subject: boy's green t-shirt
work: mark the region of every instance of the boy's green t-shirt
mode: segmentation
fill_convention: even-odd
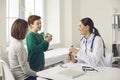
[[[43,69],[45,64],[44,51],[46,51],[48,49],[49,43],[48,42],[44,40],[43,34],[44,33],[40,34],[31,32],[27,34],[26,41],[28,53],[28,61],[31,69],[36,71],[37,70]]]

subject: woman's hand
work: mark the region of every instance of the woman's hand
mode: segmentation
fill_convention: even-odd
[[[68,50],[73,53],[78,53],[79,50],[73,47],[72,47]]]

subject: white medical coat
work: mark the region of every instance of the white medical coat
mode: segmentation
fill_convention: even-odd
[[[96,66],[104,66],[104,59],[103,61],[104,55],[103,57],[104,51],[103,42],[101,38],[102,37],[96,36],[94,40],[92,50],[91,47],[92,41],[94,36],[93,32],[92,34],[90,34],[89,38],[83,38],[80,43],[80,48],[78,53],[77,54],[77,58],[78,62],[83,62],[89,64],[87,65]]]

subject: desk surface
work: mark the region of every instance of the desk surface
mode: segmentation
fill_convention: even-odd
[[[58,62],[67,60],[69,51],[69,48],[59,48],[55,49],[48,51],[45,52],[45,66],[50,66],[48,65],[54,64]]]
[[[77,64],[73,63],[69,62],[71,63],[64,64],[63,67],[59,66],[59,65],[55,67],[45,70],[41,71],[37,73],[38,76],[50,78],[54,80],[120,80],[120,69],[119,68],[105,67],[96,67],[94,68],[98,70],[98,72],[94,71],[90,71],[85,73],[85,74],[73,79],[73,78],[60,74],[58,74],[62,71],[64,71],[71,68],[76,67],[76,69],[77,69],[81,70],[82,68],[82,64]],[[38,80],[46,80],[44,79],[43,79],[39,77]],[[66,67],[68,68],[65,68]]]

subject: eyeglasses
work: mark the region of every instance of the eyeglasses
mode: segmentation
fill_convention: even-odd
[[[90,71],[94,71],[98,72],[98,70],[92,67],[84,66],[82,66],[82,70],[85,72]]]

